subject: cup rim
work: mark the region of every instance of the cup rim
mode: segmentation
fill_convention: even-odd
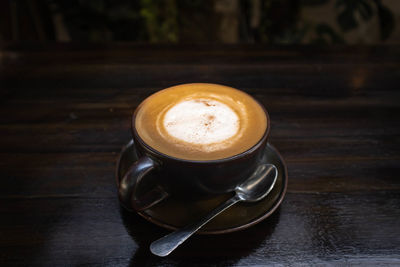
[[[172,160],[189,163],[196,164],[200,164],[221,163],[231,161],[245,156],[251,154],[259,148],[262,144],[266,143],[267,138],[269,137],[270,129],[270,117],[268,112],[264,105],[259,101],[255,98],[246,92],[242,90],[234,88],[229,86],[223,85],[224,86],[232,88],[236,90],[239,90],[249,96],[257,102],[264,112],[266,116],[267,122],[266,129],[262,137],[258,141],[258,142],[248,149],[238,154],[228,157],[219,159],[209,160],[192,160],[174,157],[161,152],[157,150],[149,145],[141,138],[136,129],[135,124],[136,115],[139,105],[136,108],[132,115],[131,124],[131,128],[133,136],[139,143],[149,151],[154,154],[158,156]],[[187,85],[185,84],[180,84],[172,86],[165,88],[166,89],[176,86],[181,85]],[[190,84],[206,84],[204,83],[187,83]],[[205,83],[208,84],[213,84],[211,83]],[[220,84],[214,84],[217,85],[222,85]]]

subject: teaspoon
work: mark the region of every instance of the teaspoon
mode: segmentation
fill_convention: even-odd
[[[235,195],[220,205],[199,221],[186,226],[171,233],[155,241],[149,246],[152,253],[158,256],[167,256],[181,244],[196,232],[203,226],[223,211],[235,204],[242,201],[247,202],[254,202],[259,201],[265,197],[270,193],[276,182],[278,175],[277,168],[271,164],[263,164],[258,167],[247,180],[235,188]]]

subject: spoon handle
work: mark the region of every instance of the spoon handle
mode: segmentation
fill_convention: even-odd
[[[150,245],[150,249],[152,253],[158,256],[167,256],[181,244],[196,232],[203,226],[219,214],[236,203],[242,200],[237,194],[225,202],[220,205],[199,221],[192,224],[188,225],[181,229],[175,231],[155,241]]]

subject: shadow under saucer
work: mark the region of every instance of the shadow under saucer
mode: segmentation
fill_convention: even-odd
[[[120,207],[120,212],[124,225],[132,239],[138,244],[138,248],[134,251],[130,262],[130,266],[152,266],[175,265],[180,266],[203,265],[214,265],[222,266],[223,264],[234,265],[234,263],[256,251],[261,244],[270,238],[279,222],[280,216],[280,210],[279,208],[267,219],[252,227],[239,231],[217,235],[195,235],[190,238],[190,241],[184,243],[171,254],[167,257],[159,257],[152,254],[149,249],[150,243],[170,232],[168,230],[149,223],[137,214]]]

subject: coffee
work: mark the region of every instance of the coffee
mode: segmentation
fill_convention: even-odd
[[[135,127],[140,138],[152,148],[162,153],[176,158],[199,161],[227,158],[241,153],[251,148],[263,137],[267,127],[267,117],[262,107],[250,96],[239,90],[222,85],[197,83],[174,86],[160,91],[147,98],[135,111]]]

